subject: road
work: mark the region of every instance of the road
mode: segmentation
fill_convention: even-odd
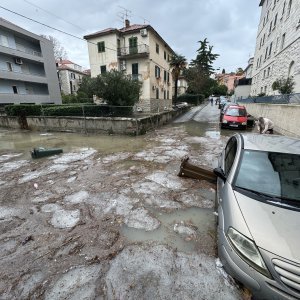
[[[233,131],[220,131],[218,121],[219,111],[216,106],[209,105],[194,108],[170,124],[140,137],[101,136],[97,135],[86,136],[66,133],[40,133],[0,130],[0,277],[0,299],[223,299],[242,299],[243,295],[222,269],[217,258],[214,208],[215,186],[207,182],[177,176],[181,158],[188,154],[192,163],[214,167],[222,148]],[[62,155],[36,160],[30,159],[29,150],[38,145],[61,147],[65,150]]]

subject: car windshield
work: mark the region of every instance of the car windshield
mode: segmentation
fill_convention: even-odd
[[[256,151],[245,150],[243,153],[243,157],[241,163],[235,182],[235,187],[244,189],[264,194],[278,199],[296,201],[300,204],[300,155],[294,154],[280,153]]]
[[[245,109],[239,108],[230,108],[230,107],[227,109],[225,114],[228,116],[233,116],[237,117],[242,116],[242,117],[246,116],[246,112]]]

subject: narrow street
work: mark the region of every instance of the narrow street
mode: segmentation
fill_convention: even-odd
[[[182,157],[188,155],[192,163],[214,168],[217,164],[217,159],[228,138],[234,131],[219,129],[219,108],[209,105],[196,107],[170,124],[140,137],[85,135],[66,133],[46,133],[0,130],[0,299],[7,299],[243,299],[243,294],[222,269],[217,257],[214,207],[215,195],[215,186],[207,182],[177,176]],[[36,160],[31,159],[29,151],[36,146],[53,147],[62,147],[64,151],[62,155]]]

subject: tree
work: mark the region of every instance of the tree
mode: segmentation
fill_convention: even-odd
[[[138,103],[141,87],[141,83],[137,80],[133,80],[125,75],[123,72],[115,71],[117,70],[113,70],[98,76],[97,86],[100,88],[96,90],[98,97],[105,99],[108,104],[116,106],[133,106],[137,101]]]
[[[171,59],[169,63],[170,67],[172,70],[171,72],[173,80],[174,80],[175,84],[175,89],[174,102],[178,101],[177,100],[177,96],[178,90],[177,92],[178,86],[178,80],[180,75],[186,67],[187,63],[186,58],[183,56],[175,53],[175,54],[171,56]]]
[[[198,53],[196,57],[196,59],[191,61],[191,65],[192,67],[196,67],[204,74],[208,76],[215,72],[212,66],[213,62],[219,57],[219,54],[213,54],[212,52],[213,46],[208,46],[208,42],[206,37],[203,41],[199,41],[200,45],[200,47],[197,51]]]
[[[239,75],[243,75],[244,71],[243,69],[239,67],[238,69],[237,67],[236,74]]]
[[[53,47],[55,60],[64,59],[62,60],[67,59],[67,53],[66,51],[59,41],[59,40],[54,37],[50,35],[49,36],[45,35],[40,35],[43,37],[49,40],[53,43]]]
[[[206,97],[210,95],[212,87],[216,86],[216,81],[209,77],[214,71],[212,65],[219,55],[212,53],[213,46],[209,46],[206,37],[203,41],[199,41],[201,47],[197,51],[196,59],[191,61],[190,68],[186,70],[186,76],[188,83],[188,92],[194,94],[204,94]]]
[[[293,92],[295,84],[295,82],[293,79],[293,77],[283,78],[285,77],[280,77],[280,78],[273,82],[272,87],[273,90],[277,90],[282,94],[290,94]]]
[[[226,72],[224,68],[222,70],[222,74],[226,74]]]

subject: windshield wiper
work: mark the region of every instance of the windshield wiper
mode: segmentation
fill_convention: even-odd
[[[295,207],[299,208],[300,206],[300,201],[292,199],[290,199],[286,197],[274,196],[257,191],[250,189],[242,187],[236,186],[238,192],[239,189],[242,190],[246,191],[261,197],[265,198],[266,202],[270,203],[271,204],[280,204],[280,206],[287,207]]]

